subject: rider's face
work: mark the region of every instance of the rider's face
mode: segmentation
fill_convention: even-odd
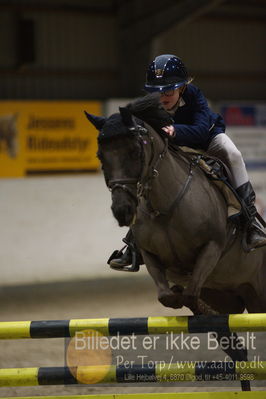
[[[174,108],[178,101],[180,97],[180,92],[181,90],[182,89],[178,88],[174,90],[165,91],[167,92],[162,92],[160,95],[160,102],[165,110],[168,111],[169,111]]]

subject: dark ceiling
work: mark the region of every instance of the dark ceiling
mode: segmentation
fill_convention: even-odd
[[[192,18],[208,14],[214,15],[218,17],[237,18],[243,18],[247,19],[251,18],[266,19],[266,0],[178,0],[164,0],[163,3],[152,0],[67,0],[38,0],[38,2],[35,0],[2,0],[0,3],[0,8],[5,9],[29,10],[50,11],[61,10],[72,12],[106,13],[115,15],[123,10],[127,10],[131,13],[126,13],[127,19],[133,21],[139,19],[147,18],[159,12],[165,13],[167,9],[180,10],[179,16],[181,18],[189,14]]]
[[[19,14],[28,11],[42,12],[79,13],[93,15],[114,17],[117,29],[117,52],[119,61],[117,73],[119,77],[119,85],[122,94],[128,92],[133,94],[136,89],[136,82],[142,81],[145,67],[148,63],[152,41],[172,26],[183,26],[198,19],[208,19],[244,21],[248,23],[255,20],[261,23],[266,22],[266,0],[166,0],[162,2],[151,0],[40,0],[0,0],[0,11],[13,11]],[[133,80],[129,81],[128,75],[128,70],[132,71]]]

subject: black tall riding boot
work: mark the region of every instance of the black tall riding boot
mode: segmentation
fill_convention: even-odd
[[[243,214],[247,228],[247,235],[246,239],[248,248],[249,250],[261,247],[266,245],[266,235],[263,230],[262,226],[256,221],[257,211],[255,205],[256,196],[252,186],[250,182],[247,182],[242,185],[236,189],[236,191],[241,199],[243,200],[244,204],[243,204],[245,209]]]
[[[127,246],[127,247],[124,253],[123,249],[119,251],[116,251],[112,254],[107,263],[111,266],[110,267],[116,270],[134,272],[138,271],[140,266],[143,262],[141,255],[136,245],[131,229],[130,228],[126,236],[123,240]]]

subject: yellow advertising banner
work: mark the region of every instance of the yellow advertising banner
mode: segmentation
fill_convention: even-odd
[[[0,101],[0,177],[20,177],[37,173],[56,173],[89,171],[98,169],[99,162],[96,156],[97,148],[97,133],[94,128],[87,120],[83,111],[87,110],[91,114],[101,115],[101,103],[96,101]]]

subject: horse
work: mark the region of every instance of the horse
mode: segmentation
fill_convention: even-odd
[[[112,211],[120,226],[130,226],[147,269],[156,284],[159,300],[165,307],[180,308],[185,305],[195,314],[221,314],[249,312],[266,312],[266,249],[262,248],[249,252],[244,251],[242,244],[242,232],[240,226],[227,218],[227,205],[221,192],[198,166],[198,156],[188,157],[178,148],[173,149],[168,138],[161,128],[169,124],[169,115],[158,107],[158,99],[149,95],[119,109],[120,112],[112,115],[108,118],[100,117],[86,113],[87,118],[99,130],[98,141],[98,156],[101,162],[106,184],[112,195]],[[247,350],[226,352],[235,360],[247,360]],[[242,381],[242,390],[250,390],[249,382]]]
[[[16,141],[17,139],[17,134],[18,134],[16,125],[17,121],[17,114],[12,114],[10,115],[5,115],[0,117],[0,142],[4,143],[8,154],[10,158],[15,158],[17,154],[17,145]]]

